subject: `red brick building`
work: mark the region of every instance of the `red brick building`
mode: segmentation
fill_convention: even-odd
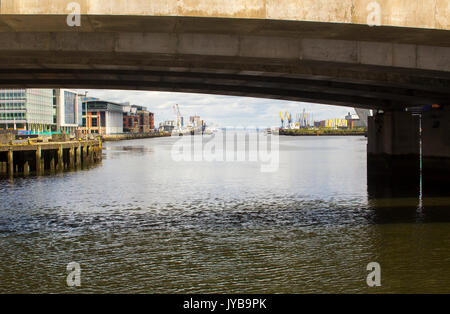
[[[134,106],[136,105],[131,106],[127,105],[124,109],[123,118],[123,124],[124,132],[139,133],[147,133],[153,131],[154,127],[154,113],[150,112],[145,108],[141,106]]]
[[[140,129],[139,124],[140,126],[139,120],[139,116],[135,115],[128,115],[124,114],[123,119],[123,124],[124,132],[137,133],[141,132],[140,131]]]

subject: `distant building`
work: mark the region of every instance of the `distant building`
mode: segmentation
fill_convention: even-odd
[[[159,126],[159,131],[164,132],[169,132],[171,133],[174,129],[176,125],[176,122],[172,120],[168,120],[168,121],[161,122]]]
[[[190,116],[189,123],[190,121],[191,126],[196,127],[201,126],[202,124],[202,120],[201,122],[200,116]]]
[[[373,115],[373,110],[357,108],[355,108],[355,111],[359,118],[361,127],[368,127],[368,117]]]
[[[319,127],[332,128],[347,128],[347,120],[343,119],[330,119],[326,120],[323,120],[319,122]]]
[[[138,110],[137,113],[139,117],[139,127],[140,133],[147,133],[151,130],[150,127],[150,113],[146,110]]]
[[[123,105],[123,131],[127,133],[139,133],[139,117],[137,114],[137,108],[132,106],[128,104]]]
[[[346,117],[345,115],[345,118],[347,122],[347,127],[350,129],[352,129],[364,127],[358,115],[356,114],[351,114],[350,111]]]
[[[139,133],[147,133],[153,131],[154,127],[154,114],[148,111],[145,107],[133,105],[126,104],[123,108],[123,122],[124,132]]]
[[[97,100],[83,102],[83,131],[85,132],[103,135],[123,133],[123,106],[124,105],[107,101]],[[86,115],[85,108],[87,104],[87,113]]]

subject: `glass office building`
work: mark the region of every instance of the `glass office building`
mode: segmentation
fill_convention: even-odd
[[[53,89],[0,89],[0,128],[5,129],[11,129],[35,131],[46,131],[55,130],[56,124],[56,104],[54,100],[54,93]]]
[[[59,131],[74,134],[79,126],[81,126],[82,118],[81,103],[79,100],[78,94],[75,90],[61,89],[55,89],[55,93],[56,113],[57,117],[56,119],[57,131]]]

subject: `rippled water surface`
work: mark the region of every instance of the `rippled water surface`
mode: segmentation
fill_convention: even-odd
[[[280,137],[280,169],[272,173],[260,172],[260,164],[253,162],[174,162],[171,157],[171,148],[176,138],[162,138],[105,143],[103,163],[93,169],[50,176],[0,181],[0,292],[201,293],[311,293],[442,292],[450,293],[450,206],[446,195],[419,200],[419,193],[400,198],[389,193],[384,197],[369,195],[366,161],[366,139],[362,137]],[[367,264],[374,261],[380,263],[382,271],[382,287],[370,288],[366,285]],[[81,265],[81,288],[66,287],[67,264],[73,260]]]

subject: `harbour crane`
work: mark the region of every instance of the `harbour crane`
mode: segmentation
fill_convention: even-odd
[[[282,112],[280,111],[281,125],[282,130],[284,127],[284,118]]]
[[[287,126],[288,128],[292,128],[292,118],[291,114],[287,111],[286,110],[285,117],[287,121]]]

